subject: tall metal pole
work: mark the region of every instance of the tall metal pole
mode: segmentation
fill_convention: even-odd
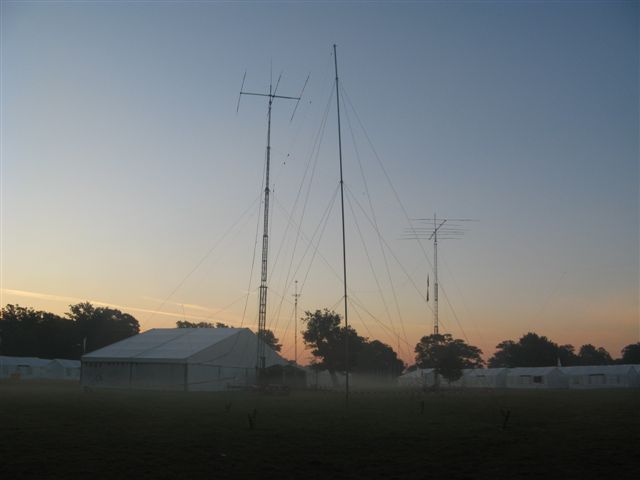
[[[436,224],[436,217],[434,213],[434,275],[435,279],[434,288],[434,333],[435,335],[439,334],[439,328],[438,305],[438,269],[437,248],[438,244],[437,239],[437,234],[438,228]]]
[[[337,62],[336,44],[333,45],[334,53],[335,81],[337,109],[338,131],[338,144],[339,154],[340,176],[341,209],[342,231],[343,261],[344,299],[345,333],[345,398],[347,409],[349,405],[349,343],[348,339],[349,335],[348,312],[347,281],[346,258],[345,216],[344,213],[344,193],[343,170],[341,139],[340,106],[339,84]]]
[[[298,299],[300,295],[298,293],[298,282],[299,281],[295,280],[295,290],[294,297],[295,301],[294,306],[294,361],[297,365],[297,341],[298,333],[297,329],[298,309]]]
[[[269,210],[270,182],[270,153],[271,121],[272,105],[274,98],[300,101],[301,96],[296,97],[277,95],[276,94],[280,79],[277,81],[275,90],[270,82],[269,93],[259,93],[243,91],[244,81],[244,76],[238,100],[238,109],[241,96],[246,95],[268,97],[268,117],[265,178],[264,201],[264,208],[262,250],[261,271],[261,281],[259,292],[258,340],[257,347],[256,369],[261,370],[265,368],[266,364],[264,334],[266,330],[266,322],[268,279],[268,246],[269,242],[268,233]]]
[[[267,284],[268,264],[268,231],[269,209],[269,202],[270,190],[269,186],[270,172],[270,134],[271,130],[272,92],[272,88],[270,84],[268,108],[268,123],[267,138],[264,201],[263,236],[262,243],[261,278],[261,283],[259,291],[259,306],[258,333],[264,335],[266,327]],[[257,369],[264,369],[266,365],[264,337],[259,338],[257,352]]]

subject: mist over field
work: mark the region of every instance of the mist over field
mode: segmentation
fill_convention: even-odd
[[[513,2],[280,2],[3,0],[0,5],[0,479],[137,478],[378,478],[391,479],[637,478],[640,423],[640,4],[637,0]]]

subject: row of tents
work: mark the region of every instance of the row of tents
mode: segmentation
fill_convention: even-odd
[[[428,388],[437,385],[446,388],[506,388],[539,389],[553,388],[559,389],[628,388],[640,388],[640,365],[601,365],[594,366],[546,367],[467,369],[463,371],[462,377],[456,381],[450,382],[438,377],[434,369],[419,369],[406,373],[398,378],[398,385],[407,388]]]
[[[259,338],[248,328],[189,328],[185,329],[152,329],[84,355],[81,361],[0,356],[0,378],[45,379],[66,379],[79,381],[84,387],[198,391],[213,391],[256,386],[256,354]],[[417,369],[399,377],[350,374],[350,384],[354,389],[373,390],[383,387],[426,388],[434,386],[462,388],[636,388],[640,387],[640,365],[470,369],[464,370],[461,379],[450,383],[438,377],[433,369]],[[270,374],[269,382],[323,389],[335,389],[344,385],[344,376],[291,365],[275,351],[265,345],[265,365]]]
[[[26,357],[0,356],[0,379],[12,379],[16,380],[27,379],[73,380],[77,382],[80,378],[81,362],[77,360],[59,359],[45,359],[34,357]]]

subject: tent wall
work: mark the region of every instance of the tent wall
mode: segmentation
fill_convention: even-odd
[[[146,363],[132,363],[129,365],[131,370],[131,379],[130,388],[149,390],[173,390],[182,391],[186,390],[188,385],[187,376],[187,365],[176,363]]]
[[[47,365],[51,361],[34,357],[23,357],[1,356],[0,359],[0,378],[25,379],[42,379],[47,377]]]
[[[471,388],[502,388],[506,387],[506,379],[508,371],[506,368],[494,369],[467,369],[463,371],[463,376],[462,383],[464,387]]]
[[[637,388],[640,384],[640,376],[632,366],[622,365],[608,365],[604,366],[591,366],[565,367],[561,369],[567,376],[569,380],[569,388],[574,389],[618,388]]]
[[[188,391],[221,391],[236,387],[247,387],[256,383],[256,372],[255,368],[241,368],[199,364],[193,364],[188,366]]]
[[[47,378],[61,380],[78,381],[80,378],[80,362],[78,361],[61,359],[53,359],[47,366]]]
[[[556,367],[545,367],[533,368],[517,368],[509,369],[506,379],[506,388],[538,389],[563,388],[568,388],[568,378]]]
[[[83,361],[81,369],[81,385],[89,387],[120,388],[128,388],[131,381],[131,366],[130,362],[91,362]]]

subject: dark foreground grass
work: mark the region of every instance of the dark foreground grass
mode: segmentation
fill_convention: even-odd
[[[484,478],[640,478],[640,391],[473,391],[420,394],[397,393],[353,394],[349,414],[345,414],[344,396],[333,393],[301,392],[285,397],[270,397],[247,393],[178,393],[107,391],[82,392],[77,385],[0,383],[0,478],[257,478]],[[255,430],[249,429],[248,414],[257,409]],[[504,407],[512,411],[506,429],[502,429]]]

